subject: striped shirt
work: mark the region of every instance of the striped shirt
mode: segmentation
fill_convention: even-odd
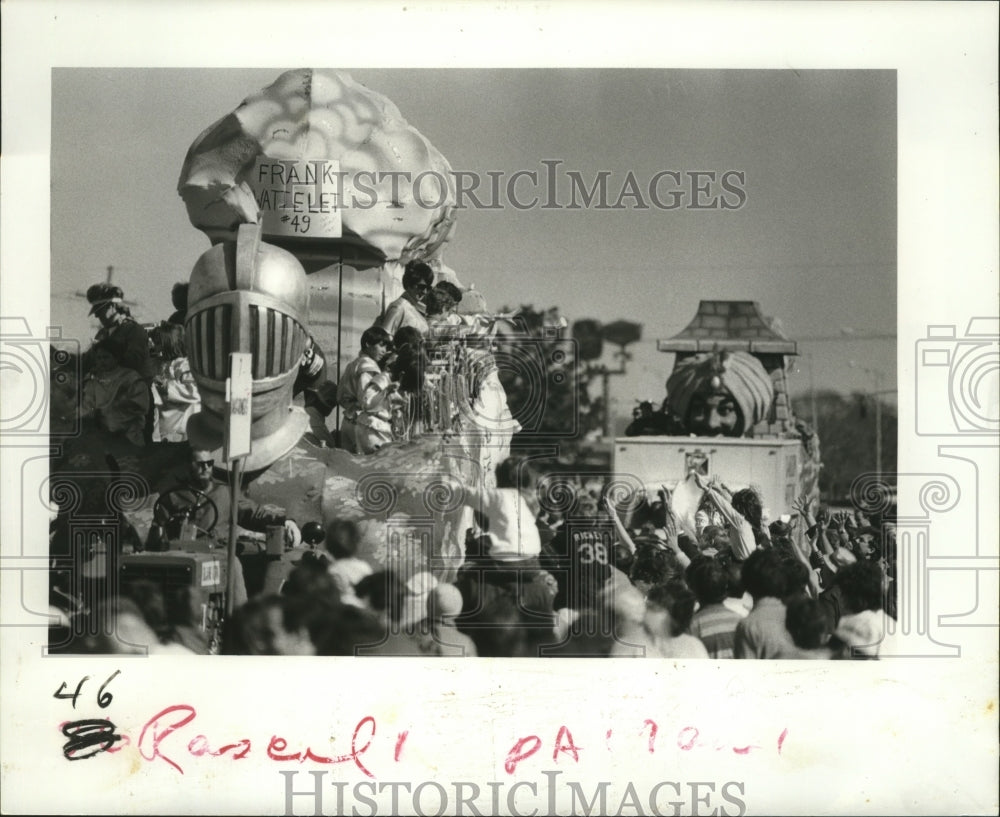
[[[736,626],[742,620],[739,615],[721,604],[711,604],[701,609],[693,615],[690,630],[691,634],[700,639],[705,646],[711,658],[715,659],[734,658],[734,642]]]

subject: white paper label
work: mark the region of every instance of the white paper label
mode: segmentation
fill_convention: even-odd
[[[342,234],[340,201],[341,187],[338,176],[340,169],[339,161],[323,159],[307,160],[282,160],[260,157],[256,163],[249,181],[258,205],[264,236],[277,236],[297,238],[339,238]]]

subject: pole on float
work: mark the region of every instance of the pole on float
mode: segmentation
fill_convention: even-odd
[[[230,353],[230,375],[226,382],[226,419],[224,441],[224,458],[229,469],[230,521],[227,554],[227,581],[226,618],[232,617],[234,604],[235,568],[239,502],[241,497],[241,480],[243,460],[251,451],[252,353]]]

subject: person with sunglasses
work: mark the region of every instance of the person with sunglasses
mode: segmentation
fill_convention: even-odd
[[[429,329],[426,313],[426,300],[432,288],[434,273],[430,266],[422,261],[413,260],[406,264],[402,279],[404,291],[401,296],[388,305],[384,314],[375,325],[383,329],[392,337],[401,328],[409,326],[418,330],[421,335],[426,335]]]

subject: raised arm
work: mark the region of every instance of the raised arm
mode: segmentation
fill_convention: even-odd
[[[702,477],[696,473],[695,478],[697,483],[706,493],[709,499],[726,521],[731,533],[731,544],[733,548],[734,557],[740,561],[745,560],[756,548],[756,542],[751,525],[732,505],[730,501],[719,491],[710,484],[706,483]]]
[[[623,544],[627,547],[631,554],[635,555],[636,549],[634,542],[619,517],[617,511],[610,497],[606,495],[604,501],[608,511],[614,523],[618,537]]]
[[[691,558],[680,548],[678,540],[677,519],[672,507],[672,494],[666,486],[661,484],[661,490],[664,496],[666,545],[675,554],[681,567],[686,569],[691,563]]]

